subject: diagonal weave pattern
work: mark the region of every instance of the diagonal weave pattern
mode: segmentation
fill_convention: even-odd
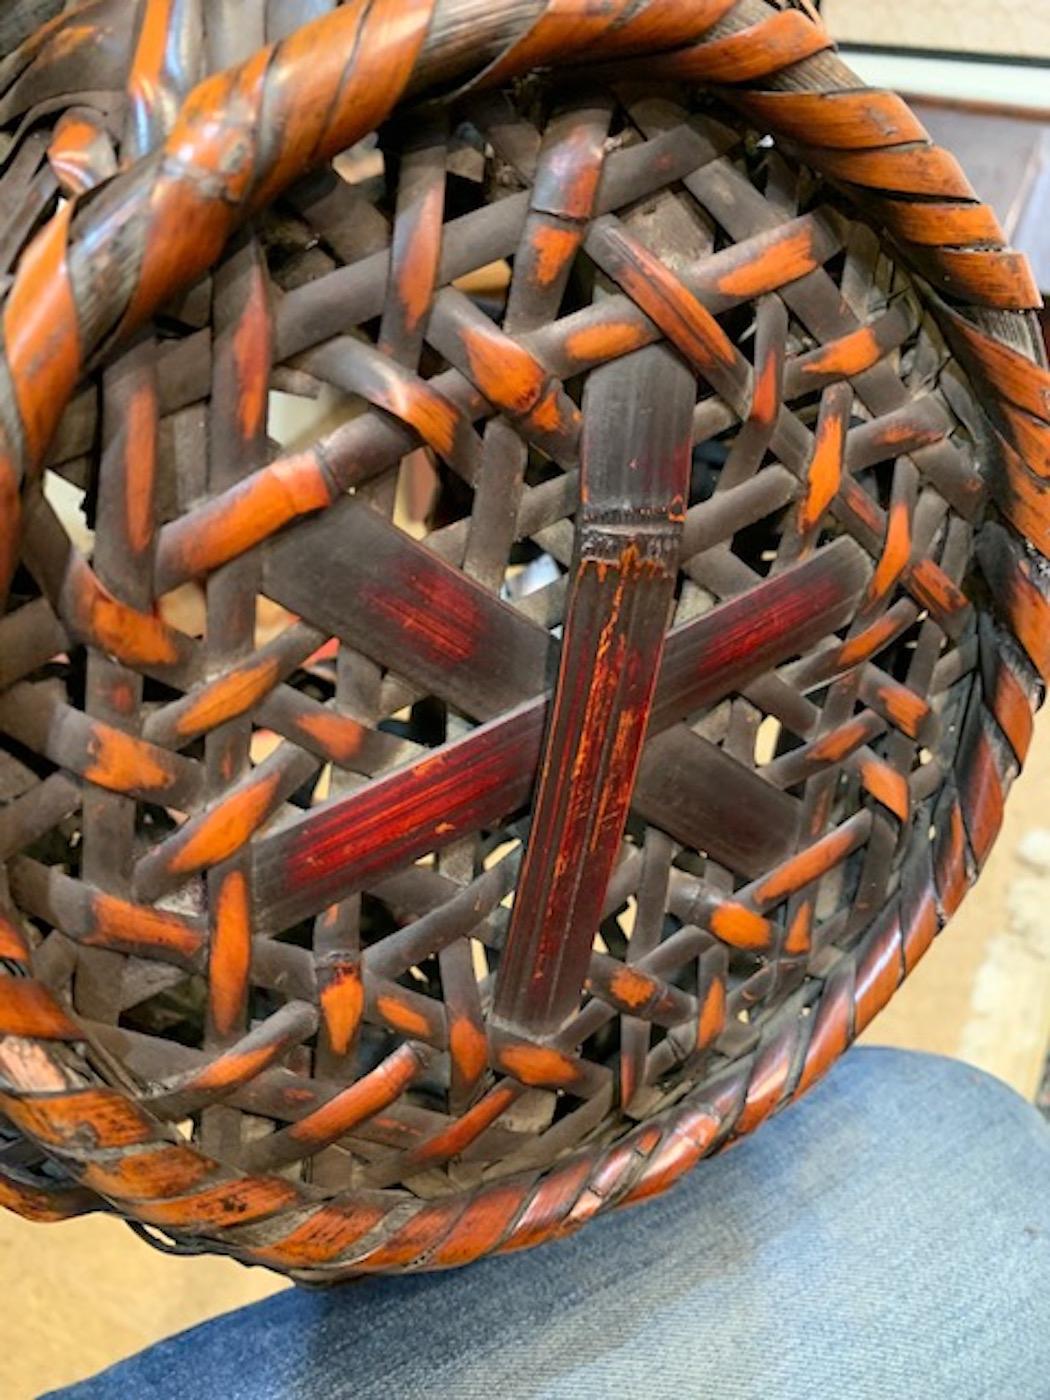
[[[859,91],[807,9],[749,0],[640,5],[411,3],[202,7],[182,0],[90,0],[26,41],[0,68],[6,289],[0,407],[9,510],[0,535],[12,589],[0,629],[1,796],[0,1201],[42,1220],[107,1207],[189,1249],[215,1248],[310,1279],[456,1264],[572,1230],[608,1206],[642,1199],[809,1088],[885,1003],[956,907],[991,848],[1049,667],[1046,577],[1049,376],[1034,356],[1031,278],[957,168],[896,97]],[[84,529],[75,540],[52,502],[59,477],[83,490]],[[564,81],[523,75],[584,55],[593,65]],[[425,526],[405,513],[429,480]],[[406,111],[404,95],[455,94]],[[295,400],[311,429],[287,427]]]

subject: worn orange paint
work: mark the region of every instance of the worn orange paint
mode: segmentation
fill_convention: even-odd
[[[880,682],[875,691],[879,702],[893,723],[912,739],[918,737],[931,712],[929,704],[921,697],[904,685],[896,682]]]
[[[214,907],[209,963],[209,1006],[213,1028],[220,1037],[228,1037],[243,1029],[252,939],[250,900],[246,877],[240,869],[233,869],[223,877]]]
[[[7,1177],[0,1168],[0,1206],[27,1220],[39,1223],[53,1223],[71,1218],[95,1209],[95,1202],[86,1192],[77,1188],[39,1189]]]
[[[509,1182],[488,1187],[473,1199],[441,1240],[428,1261],[432,1268],[459,1268],[488,1253],[498,1245],[521,1208],[522,1182]]]
[[[1023,409],[1014,407],[1007,402],[999,405],[1011,439],[1019,454],[1022,464],[1044,480],[1050,479],[1050,425]],[[1012,469],[1015,464],[1010,460],[1009,464]]]
[[[189,579],[209,572],[270,536],[289,521],[332,504],[334,497],[316,454],[310,451],[289,456],[258,471],[160,532],[157,565],[161,588],[165,591]]]
[[[203,936],[189,921],[174,913],[157,908],[132,904],[102,891],[95,891],[91,897],[91,929],[84,941],[89,943],[118,944],[149,952],[175,955],[186,960],[194,960],[205,946]]]
[[[1042,552],[1050,551],[1050,482],[1033,474],[1024,459],[999,434],[998,439],[1003,470],[996,475],[994,493],[1001,510],[1019,532]]]
[[[901,933],[899,924],[895,919],[888,934],[875,939],[861,958],[857,971],[855,998],[855,1034],[861,1034],[892,997],[904,976]]]
[[[77,560],[72,563],[62,590],[63,613],[79,634],[103,651],[132,666],[175,664],[180,656],[176,632],[155,615],[140,612],[123,603],[110,593],[88,566]]]
[[[381,1019],[406,1036],[412,1036],[429,1041],[432,1035],[432,1027],[427,1017],[392,994],[376,996],[375,1006],[376,1012]]]
[[[1010,310],[1039,309],[1044,304],[1029,261],[1025,255],[1008,249],[964,249],[936,247],[924,251],[920,261],[929,265],[939,286],[946,294],[969,300],[973,304]]]
[[[82,773],[86,779],[108,789],[119,792],[146,790],[162,793],[174,786],[176,774],[172,759],[163,750],[97,721],[92,723],[86,747],[88,760]]]
[[[862,783],[866,790],[879,802],[894,814],[902,823],[908,821],[910,816],[910,796],[907,780],[904,775],[880,760],[873,758],[862,760],[859,766]]]
[[[840,490],[841,499],[850,513],[857,517],[865,529],[874,536],[883,535],[885,527],[885,517],[877,501],[855,481],[853,477],[848,473],[841,479]],[[901,451],[913,450],[911,446]],[[901,455],[897,454],[887,453],[887,455]]]
[[[711,982],[703,996],[697,1021],[696,1048],[702,1050],[713,1044],[725,1027],[727,1002],[725,982],[716,977]]]
[[[784,863],[753,887],[753,897],[759,906],[771,906],[815,881],[843,860],[856,848],[863,836],[856,819],[851,819]]]
[[[952,339],[978,367],[996,393],[1045,422],[1050,416],[1050,370],[1033,362],[1030,358],[979,330],[964,317],[946,308],[944,314]]]
[[[809,756],[817,763],[840,762],[860,745],[868,741],[879,726],[877,718],[867,714],[861,714],[813,742],[809,747]]]
[[[178,1086],[178,1093],[191,1095],[220,1093],[252,1080],[289,1048],[286,1040],[276,1040],[269,1044],[259,1046],[251,1050],[237,1050],[235,1046],[231,1051],[217,1056],[196,1073]]]
[[[817,265],[814,250],[812,228],[808,225],[793,225],[789,231],[779,233],[770,239],[759,255],[740,267],[732,269],[718,279],[716,286],[724,295],[742,299],[749,299],[780,288],[812,272]]]
[[[350,0],[345,4],[296,30],[280,43],[277,53],[281,84],[274,84],[274,108],[268,119],[283,138],[271,156],[271,167],[252,192],[252,208],[263,207],[306,167],[331,158],[382,124],[403,94],[413,74],[434,7],[434,0]]]
[[[255,1247],[246,1252],[254,1262],[285,1268],[305,1268],[324,1264],[342,1254],[383,1221],[388,1211],[388,1205],[355,1199],[350,1201],[332,1201],[321,1204],[304,1218],[298,1213],[292,1217],[292,1228],[265,1247]]]
[[[518,416],[524,416],[534,407],[545,387],[547,375],[540,363],[514,341],[494,327],[490,329],[472,323],[461,330],[462,341],[469,363],[471,376],[483,395],[499,407]]]
[[[585,1189],[580,1191],[560,1226],[552,1230],[551,1238],[555,1239],[567,1237],[608,1207],[610,1199],[618,1196],[621,1182],[633,1175],[638,1163],[647,1161],[660,1145],[662,1134],[659,1128],[649,1123],[634,1132],[626,1139],[605,1150],[590,1173]],[[622,1092],[622,1102],[626,1104],[628,1100],[626,1093]]]
[[[927,147],[915,147],[843,152],[812,146],[806,147],[806,160],[823,173],[839,178],[846,182],[882,191],[976,201],[976,196],[958,161],[943,149],[932,145]]]
[[[406,1220],[402,1219],[392,1234],[386,1233],[381,1242],[354,1256],[353,1263],[355,1272],[370,1273],[382,1273],[401,1270],[420,1258],[427,1257],[439,1241],[446,1237],[451,1226],[464,1210],[464,1204],[453,1197],[420,1205]]]
[[[247,299],[232,336],[232,352],[238,389],[237,416],[239,430],[245,442],[254,442],[265,430],[268,404],[271,350],[269,311],[265,282],[261,268],[254,264],[251,272]]]
[[[528,417],[528,424],[544,433],[551,434],[563,432],[573,436],[577,434],[582,423],[582,417],[579,411],[564,394],[559,386],[553,386],[539,400]]]
[[[939,922],[933,888],[928,884],[923,887],[922,895],[912,910],[908,921],[903,928],[903,950],[905,975],[909,975],[928,950],[939,930]]]
[[[970,843],[978,867],[983,866],[1001,828],[1004,814],[1004,787],[987,733],[981,728],[969,752],[965,773],[960,776],[959,785]]]
[[[275,1214],[298,1203],[298,1192],[292,1183],[273,1177],[252,1177],[220,1183],[193,1194],[162,1201],[139,1203],[135,1209],[135,1215],[147,1223],[187,1230],[212,1230],[235,1225],[248,1224]]]
[[[91,188],[102,178],[111,173],[114,164],[111,149],[106,144],[104,128],[78,115],[66,114],[57,125],[47,151],[47,159],[64,194],[76,196]]]
[[[253,709],[263,697],[271,691],[279,679],[280,667],[277,658],[264,658],[244,665],[208,684],[188,698],[188,702],[179,713],[174,726],[175,736],[184,741],[207,732],[228,721]]]
[[[559,131],[556,145],[547,149],[542,158],[556,174],[558,187],[555,197],[537,205],[543,212],[586,223],[593,215],[602,175],[609,116],[607,111],[604,117],[594,112],[583,119],[572,121],[568,128]]]
[[[319,1003],[331,1051],[337,1055],[345,1055],[354,1041],[364,1010],[364,991],[360,967],[356,964],[344,961],[334,968],[326,970],[324,976],[319,978]]]
[[[49,61],[68,60],[79,50],[99,42],[99,31],[94,24],[61,24],[56,22],[50,38],[43,48]],[[56,21],[65,17],[57,16]]]
[[[755,1130],[775,1110],[785,1091],[792,1060],[792,1047],[790,1041],[783,1040],[771,1044],[767,1050],[760,1052],[748,1087],[744,1105],[734,1128],[734,1136],[743,1136]]]
[[[83,1185],[112,1199],[123,1200],[152,1199],[180,1195],[198,1185],[217,1169],[216,1164],[189,1147],[161,1143],[147,1151],[127,1153],[114,1160],[92,1160],[81,1170],[79,1178]]]
[[[837,398],[828,409],[823,406],[816,433],[813,456],[807,473],[805,494],[799,501],[798,527],[801,534],[807,535],[816,529],[837,493],[842,479],[846,433],[846,414],[837,410],[839,402]],[[829,402],[833,389],[825,397],[825,406]]]
[[[84,1037],[49,989],[35,980],[3,976],[0,1003],[0,1035],[23,1036],[42,1039],[75,1041]]]
[[[394,264],[396,271],[396,287],[405,328],[411,333],[417,331],[423,324],[429,312],[437,281],[443,226],[445,189],[443,180],[431,181],[423,199],[417,201],[407,214],[399,211],[399,223],[395,229]],[[407,227],[408,235],[402,242],[402,236]]]
[[[776,421],[782,401],[782,382],[783,366],[781,357],[775,353],[769,353],[755,375],[753,386],[750,421],[765,427],[771,427]]]
[[[803,956],[809,952],[811,947],[813,916],[813,904],[811,899],[806,899],[797,908],[787,930],[784,945],[784,954],[794,957]]]
[[[555,0],[545,6],[535,24],[486,72],[486,81],[491,85],[559,59],[569,50],[596,59],[656,48],[672,50],[696,40],[733,7],[737,0],[692,0],[687,8],[678,0],[651,0],[641,8],[632,0]]]
[[[848,377],[862,373],[877,363],[882,355],[874,327],[865,326],[804,356],[799,365],[799,372],[804,376],[822,378],[826,376]]]
[[[900,237],[921,246],[951,244],[965,245],[982,244],[992,247],[1002,247],[1006,241],[1003,230],[993,210],[986,205],[935,201],[913,201],[878,199],[877,206],[887,226]]]
[[[728,901],[718,906],[707,919],[707,925],[711,932],[722,941],[734,947],[755,951],[766,950],[772,946],[773,929],[771,923],[755,911],[739,903]]]
[[[523,1083],[533,1087],[557,1087],[570,1085],[579,1079],[579,1070],[569,1056],[551,1047],[533,1044],[516,1044],[502,1047],[497,1054],[498,1062],[505,1070]]]
[[[620,965],[611,975],[608,982],[609,993],[616,1003],[636,1012],[645,1007],[660,990],[659,984],[636,968]]]
[[[146,1115],[134,1104],[116,1091],[102,1087],[85,1087],[26,1099],[0,1093],[0,1111],[28,1135],[50,1146],[81,1148],[86,1141],[96,1150],[134,1147],[151,1140],[155,1130]]]
[[[5,958],[18,963],[25,963],[29,957],[29,947],[21,927],[0,908],[0,958]]]
[[[567,228],[548,223],[538,223],[533,231],[531,241],[536,281],[540,287],[547,288],[554,284],[574,257],[582,241],[582,230],[575,228]]]
[[[351,0],[327,18],[331,21],[321,34],[313,23],[294,30],[281,44],[275,72],[281,74],[281,84],[272,84],[276,89],[272,120],[281,133],[281,142],[272,154],[270,169],[255,192],[256,207],[268,202],[276,191],[315,160],[333,114],[334,100],[342,87],[351,87],[356,57],[362,50],[362,18],[368,7],[364,0]],[[374,63],[377,78],[384,77],[379,53],[370,56],[370,66]]]
[[[422,379],[406,381],[402,387],[404,391],[391,396],[391,408],[406,422],[416,429],[425,442],[446,459],[452,457],[457,441],[472,429],[463,414],[447,399]]]
[[[488,1064],[488,1043],[483,1028],[465,1015],[452,1017],[449,1027],[449,1044],[452,1057],[464,1079],[471,1085],[478,1080]]]
[[[430,1266],[438,1268],[454,1268],[463,1266],[485,1255],[497,1245],[512,1224],[521,1207],[522,1187],[520,1182],[509,1183],[490,1186],[472,1200],[467,1208],[440,1242],[430,1258]]]
[[[1046,684],[1050,684],[1050,603],[1038,585],[1034,571],[1027,560],[1015,559],[1003,585],[1004,603],[1012,628]]]
[[[253,776],[252,780],[239,790],[229,794],[207,813],[192,820],[192,832],[170,856],[167,867],[171,874],[188,874],[210,864],[219,864],[240,849],[271,811],[279,781],[279,773],[271,772]]]
[[[465,1113],[409,1153],[405,1164],[438,1164],[462,1153],[520,1097],[521,1087],[514,1083],[505,1081],[497,1085]]]
[[[115,678],[110,686],[109,697],[110,703],[115,711],[129,719],[134,715],[137,708],[139,687],[129,679],[123,678]]]
[[[164,147],[169,173],[161,174],[152,185],[149,220],[137,283],[121,325],[125,334],[138,325],[178,286],[185,285],[216,261],[256,177],[256,146],[253,138],[258,126],[264,84],[273,51],[273,46],[258,51],[240,67],[205,78],[186,98]],[[183,167],[198,172],[198,179],[189,182],[181,173]]]
[[[817,1083],[847,1048],[852,1037],[852,996],[848,981],[842,979],[825,988],[815,1015],[815,1023],[806,1050],[804,1063],[795,1094],[799,1098]]]
[[[582,367],[600,364],[623,356],[652,342],[652,334],[640,319],[637,323],[626,321],[605,322],[573,332],[565,340],[565,353],[572,362]]]
[[[883,649],[912,622],[913,614],[906,619],[899,613],[888,612],[842,644],[837,657],[837,669],[847,669],[871,657]]]
[[[722,1117],[708,1109],[692,1109],[663,1139],[648,1159],[640,1177],[621,1201],[622,1205],[635,1204],[661,1194],[695,1165],[711,1147],[723,1124]]]
[[[926,558],[915,562],[908,570],[909,589],[917,600],[927,607],[941,620],[964,614],[971,606],[965,594],[932,559]]]
[[[762,78],[831,47],[833,42],[827,31],[797,10],[787,10],[772,15],[731,35],[701,43],[668,56],[658,56],[651,60],[656,74],[685,80],[714,82],[741,83]]]
[[[747,92],[740,94],[741,104],[748,112],[763,118],[778,135],[850,151],[873,147],[878,148],[928,140],[925,129],[905,102],[895,93],[865,89],[858,91],[807,92],[793,91],[769,92]]]
[[[949,811],[946,829],[939,831],[934,856],[935,876],[940,901],[946,917],[951,917],[961,904],[970,886],[966,857],[966,839],[963,818],[958,802],[953,802]]]
[[[354,1258],[354,1269],[363,1273],[385,1273],[404,1269],[416,1259],[426,1257],[429,1267],[449,1267],[443,1263],[438,1265],[433,1252],[440,1242],[448,1242],[456,1222],[471,1211],[469,1205],[465,1211],[462,1203],[452,1198],[424,1205],[381,1244]]]
[[[283,1131],[281,1136],[289,1142],[315,1151],[343,1136],[353,1128],[396,1100],[426,1065],[427,1057],[415,1046],[407,1044],[401,1046],[382,1063],[317,1109]]]
[[[172,15],[173,0],[146,0],[142,12],[142,19],[134,55],[127,79],[127,91],[132,103],[152,112],[164,85],[163,81],[167,64],[167,47]]]
[[[592,1171],[591,1163],[581,1153],[538,1179],[524,1208],[505,1239],[498,1247],[498,1253],[505,1254],[527,1249],[544,1240],[555,1238],[564,1230],[570,1228],[570,1210],[579,1199]]]
[[[1000,659],[989,701],[993,712],[1020,763],[1024,763],[1032,737],[1034,725],[1032,704],[1012,669]]]
[[[40,461],[82,367],[78,320],[66,259],[73,204],[67,203],[45,223],[20,258],[3,310],[4,348],[31,465]]]
[[[295,727],[305,735],[329,757],[341,764],[347,764],[359,753],[369,734],[368,728],[346,716],[329,711],[312,709],[295,716]]]
[[[728,371],[735,366],[737,353],[718,321],[666,265],[615,221],[602,221],[593,227],[591,237],[596,245],[592,251],[604,268],[663,331],[684,356],[704,375]]]

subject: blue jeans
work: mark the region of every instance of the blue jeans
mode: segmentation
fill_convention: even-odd
[[[294,1290],[193,1329],[61,1393],[73,1400],[205,1400],[411,1400],[416,1396],[466,1400],[606,1400],[610,1397],[743,1400],[1046,1400],[1050,1395],[1050,1126],[1012,1091],[976,1070],[932,1057],[867,1048],[851,1053],[810,1097],[658,1200],[597,1222],[569,1240],[452,1273],[381,1279],[321,1294]]]

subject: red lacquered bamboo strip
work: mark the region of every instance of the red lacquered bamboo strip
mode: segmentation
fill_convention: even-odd
[[[259,848],[256,871],[261,917],[283,924],[300,916],[296,911],[320,908],[337,896],[428,850],[439,849],[466,831],[478,829],[521,804],[532,787],[546,715],[546,700],[540,697],[398,773],[373,784],[354,797],[317,810]],[[654,732],[727,693],[815,637],[828,634],[864,585],[864,564],[848,542],[842,542],[738,602],[730,602],[670,634],[650,722]],[[772,620],[765,609],[765,593],[778,601]]]

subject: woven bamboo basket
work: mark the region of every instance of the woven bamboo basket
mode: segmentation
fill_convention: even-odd
[[[38,1221],[108,1210],[166,1249],[221,1252],[310,1281],[452,1266],[568,1234],[607,1209],[642,1201],[806,1092],[885,1004],[961,901],[992,847],[1049,668],[1050,396],[1029,272],[956,164],[894,94],[866,89],[838,58],[811,7],[759,0],[283,0],[44,0],[7,11],[0,79],[0,572],[8,599],[0,628],[0,1202]]]

